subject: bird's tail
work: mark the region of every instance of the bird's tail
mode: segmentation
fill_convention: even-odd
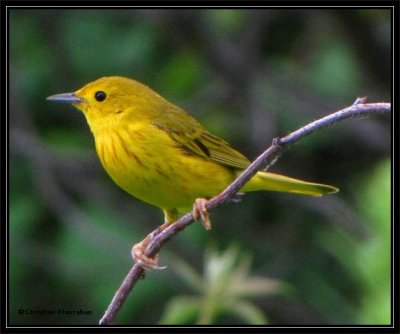
[[[286,192],[319,197],[327,194],[339,192],[338,188],[332,186],[321,184],[308,182],[300,180],[277,174],[265,172],[259,172],[240,190],[244,192],[264,190],[273,191]]]

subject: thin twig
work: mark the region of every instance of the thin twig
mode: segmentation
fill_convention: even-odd
[[[234,198],[238,191],[243,187],[246,182],[260,170],[269,168],[277,159],[284,149],[310,134],[325,127],[331,126],[338,122],[348,118],[355,118],[374,113],[386,113],[391,111],[391,103],[375,103],[365,104],[365,98],[358,98],[351,106],[331,114],[308,124],[282,138],[274,138],[272,145],[255,160],[223,191],[218,195],[212,198],[207,202],[206,207],[208,213],[218,206],[227,201]],[[121,308],[139,278],[144,278],[144,269],[137,263],[132,267],[114,296],[104,315],[99,322],[100,325],[110,325]],[[144,253],[146,256],[151,257],[155,256],[163,245],[172,237],[195,221],[192,213],[187,213],[167,228],[152,238]]]

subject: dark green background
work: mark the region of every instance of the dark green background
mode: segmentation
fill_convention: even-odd
[[[48,9],[11,9],[9,15],[10,220],[9,229],[9,317],[11,324],[96,324],[131,265],[130,248],[163,221],[161,211],[132,198],[113,184],[98,162],[90,132],[82,114],[70,106],[51,103],[44,99],[49,95],[74,91],[91,81],[106,75],[123,75],[143,82],[196,117],[210,130],[225,139],[252,159],[268,147],[274,137],[284,135],[314,119],[352,104],[358,96],[367,96],[370,102],[390,101],[391,59],[390,11],[381,9],[338,10],[294,9],[234,10]],[[117,319],[117,324],[157,324],[175,297],[195,294],[173,268],[178,256],[201,274],[205,252],[222,252],[234,244],[253,258],[249,275],[276,279],[291,287],[291,293],[277,291],[247,299],[261,310],[269,324],[389,324],[390,317],[390,116],[375,115],[368,118],[343,122],[305,139],[284,154],[271,171],[337,186],[341,191],[337,194],[319,199],[280,193],[254,193],[246,195],[240,204],[227,204],[212,213],[213,229],[207,233],[200,224],[194,224],[170,241],[162,251],[160,263],[169,266],[167,270],[150,272],[135,288]],[[32,316],[19,314],[19,309],[88,310],[93,314],[84,316]],[[233,315],[215,317],[213,323],[246,323]]]

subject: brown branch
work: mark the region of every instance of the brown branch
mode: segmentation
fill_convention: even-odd
[[[377,103],[365,104],[365,98],[358,98],[353,105],[310,123],[291,133],[284,137],[274,139],[271,146],[252,162],[249,167],[245,170],[223,191],[218,195],[210,199],[207,203],[206,208],[209,212],[226,201],[234,199],[238,192],[249,179],[262,169],[266,170],[276,161],[278,156],[283,149],[296,142],[308,135],[327,126],[331,126],[340,121],[350,118],[362,117],[372,113],[386,113],[391,111],[391,103]],[[138,279],[144,277],[144,269],[136,262],[127,275],[114,296],[104,315],[99,322],[100,325],[110,325],[121,308]],[[147,256],[152,257],[157,254],[163,245],[172,237],[195,221],[192,213],[187,213],[160,233],[154,235],[144,253]]]

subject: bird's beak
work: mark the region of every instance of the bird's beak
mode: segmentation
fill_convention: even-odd
[[[62,94],[59,94],[50,96],[46,98],[46,100],[53,101],[64,102],[74,104],[78,104],[83,102],[83,99],[80,98],[75,95],[75,93],[66,93]]]

